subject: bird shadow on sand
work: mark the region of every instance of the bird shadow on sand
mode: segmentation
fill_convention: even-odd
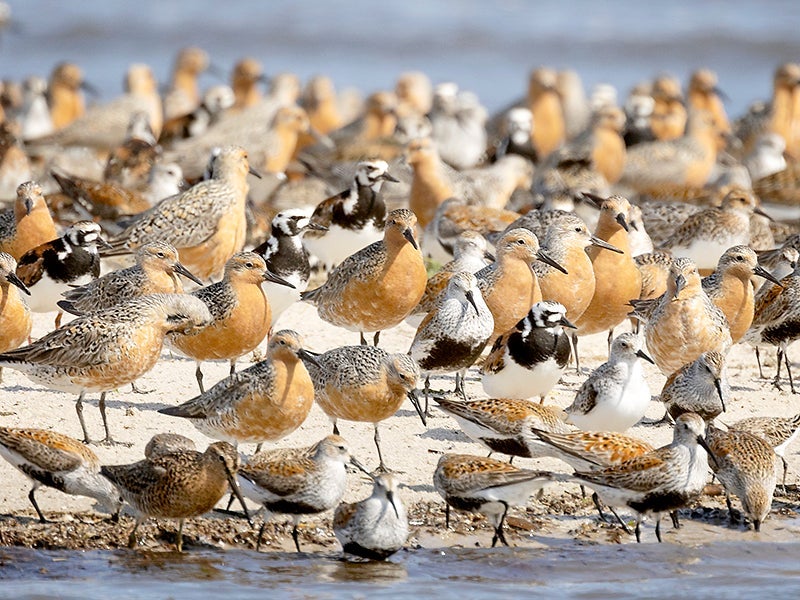
[[[427,429],[426,431],[418,436],[423,439],[429,439],[441,441],[447,441],[470,442],[469,438],[459,430],[448,429],[441,427]]]

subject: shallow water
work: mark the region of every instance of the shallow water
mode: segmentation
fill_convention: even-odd
[[[237,59],[249,54],[262,60],[268,73],[292,71],[304,78],[320,73],[331,75],[338,87],[354,86],[366,91],[391,87],[400,71],[422,68],[436,82],[451,80],[476,92],[490,109],[496,109],[525,92],[529,70],[540,64],[575,68],[583,76],[587,89],[599,82],[615,83],[623,96],[635,82],[668,71],[686,81],[691,70],[703,65],[717,70],[723,90],[731,97],[726,109],[732,114],[740,114],[751,101],[769,96],[773,68],[784,60],[800,60],[800,3],[790,0],[755,3],[743,0],[697,2],[684,0],[658,4],[585,0],[529,2],[521,0],[424,0],[384,1],[358,0],[345,3],[288,0],[221,2],[217,0],[94,0],[53,4],[48,0],[9,0],[18,27],[0,37],[0,76],[17,78],[36,73],[46,75],[59,60],[78,61],[89,80],[102,90],[104,99],[119,94],[123,72],[129,63],[143,61],[152,65],[159,79],[167,79],[177,49],[192,44],[203,46],[220,66],[229,69]],[[204,86],[216,81],[211,75],[204,75]]]
[[[13,548],[0,550],[0,597],[27,598],[76,598],[113,597],[117,600],[147,596],[194,598],[225,595],[263,600],[265,594],[291,598],[393,597],[423,594],[440,598],[473,597],[486,593],[501,599],[534,593],[584,598],[674,597],[686,593],[694,599],[759,597],[767,592],[776,597],[796,597],[800,591],[800,566],[797,562],[800,543],[722,542],[691,547],[667,544],[581,546],[571,542],[544,549],[517,548],[479,549],[452,548],[401,552],[386,563],[357,563],[341,561],[336,554],[257,553],[244,551],[191,551],[181,555],[174,553],[39,551]]]

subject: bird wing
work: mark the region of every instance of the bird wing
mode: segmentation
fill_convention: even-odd
[[[10,430],[6,428],[0,428],[0,444],[12,451],[22,455],[25,459],[41,469],[50,472],[61,472],[72,471],[81,465],[81,458],[72,453],[58,448],[39,439],[41,433],[48,433],[35,430]]]

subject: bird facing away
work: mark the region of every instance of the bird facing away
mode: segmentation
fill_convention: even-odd
[[[725,400],[730,397],[730,389],[725,372],[725,357],[721,352],[709,351],[702,354],[692,362],[685,365],[669,376],[660,394],[660,399],[664,404],[668,414],[675,420],[680,414],[688,412],[696,413],[708,423],[726,410]]]
[[[397,492],[398,482],[394,474],[384,473],[374,477],[373,491],[370,497],[355,503],[343,503],[338,506],[334,514],[333,525],[334,532],[345,553],[373,560],[384,560],[402,548],[408,538],[409,530],[405,508]]]
[[[80,287],[71,288],[62,294],[65,299],[58,302],[58,307],[77,316],[111,307],[136,297],[157,293],[184,293],[180,275],[202,286],[202,282],[180,263],[177,250],[170,244],[163,242],[151,242],[140,247],[135,254],[136,264],[130,267],[111,272]]]
[[[784,455],[788,447],[800,432],[800,413],[790,417],[753,417],[744,419],[732,424],[728,429],[739,431],[746,431],[766,440],[783,463],[783,474],[782,483],[785,487],[788,465],[785,459]]]
[[[667,291],[655,301],[655,306],[645,325],[645,335],[648,351],[663,374],[669,375],[707,351],[717,351],[725,355],[731,345],[731,338],[725,316],[714,304],[702,289],[701,281],[696,265],[689,258],[677,258],[672,264],[667,282]]]
[[[406,209],[397,209],[388,214],[383,239],[370,245],[347,258],[329,274],[327,281],[321,287],[302,293],[301,298],[316,304],[320,318],[336,326],[359,332],[364,343],[364,332],[375,332],[375,344],[381,331],[396,326],[412,311],[423,295],[427,279],[426,269],[414,232],[417,222],[413,212]]]
[[[100,472],[118,488],[124,500],[132,507],[136,514],[136,524],[129,535],[128,546],[133,549],[137,543],[136,532],[139,526],[149,518],[179,519],[179,526],[176,542],[177,551],[182,553],[182,532],[185,519],[201,515],[211,510],[230,488],[240,501],[247,514],[236,477],[240,464],[238,455],[234,447],[226,442],[214,442],[203,453],[187,449],[155,455],[133,464],[102,466]]]
[[[759,533],[763,521],[768,515],[771,508],[776,481],[776,455],[771,445],[760,437],[746,431],[734,430],[725,431],[718,429],[712,423],[708,425],[706,437],[713,458],[709,458],[709,465],[716,476],[724,486],[730,521],[733,521],[733,509],[730,496],[735,494],[741,502],[744,513],[752,521],[754,530]]]
[[[513,330],[502,335],[496,339],[491,351],[481,366],[482,384],[484,390],[490,397],[524,399],[539,395],[542,404],[545,397],[560,379],[571,357],[571,345],[563,327],[575,328],[566,317],[566,307],[556,302],[544,301],[534,304],[526,317],[518,322]]]
[[[16,200],[13,208],[0,215],[0,252],[6,252],[18,261],[25,253],[34,248],[58,237],[56,228],[42,192],[41,186],[35,182],[29,181],[19,185],[16,190]]]
[[[258,453],[249,459],[238,471],[238,480],[244,496],[262,505],[267,514],[260,530],[257,545],[259,549],[265,525],[271,513],[284,513],[292,515],[293,521],[292,538],[299,553],[298,526],[303,515],[316,514],[335,508],[341,500],[346,490],[346,467],[348,463],[363,468],[351,454],[346,441],[339,436],[329,435],[310,447],[295,449],[278,449]]]
[[[35,500],[35,492],[42,485],[55,488],[67,494],[86,496],[96,499],[105,510],[112,512],[116,521],[123,503],[119,493],[110,482],[100,474],[100,461],[93,451],[84,444],[68,436],[51,431],[39,429],[24,429],[0,427],[0,455],[29,478],[33,485],[28,496],[42,523],[48,522]]]
[[[270,306],[261,284],[266,281],[291,285],[269,271],[263,258],[254,252],[241,252],[231,257],[226,264],[223,280],[195,291],[191,294],[205,303],[212,315],[213,322],[195,336],[190,337],[180,336],[169,340],[169,346],[197,362],[196,377],[202,394],[204,391],[201,364],[204,360],[229,360],[233,373],[236,359],[253,350],[264,340],[272,324]]]
[[[439,460],[433,476],[434,488],[446,501],[446,527],[449,527],[449,508],[483,514],[487,518],[494,529],[492,548],[500,541],[503,545],[509,546],[503,532],[503,525],[510,506],[525,505],[531,495],[552,479],[549,473],[517,468],[510,464],[493,459],[461,454],[445,454]]]
[[[634,333],[625,333],[616,338],[611,345],[609,361],[597,368],[581,386],[572,405],[565,409],[569,421],[585,431],[610,431],[623,432],[637,423],[644,415],[650,401],[650,392],[639,358],[653,362],[643,350],[644,340]]]
[[[245,240],[246,227],[245,216],[245,202],[249,187],[246,180],[247,174],[251,172],[246,151],[236,146],[223,147],[213,161],[212,179],[202,181],[180,194],[165,199],[152,208],[137,216],[127,228],[110,240],[112,247],[109,255],[130,253],[143,244],[153,241],[167,241],[178,249],[182,263],[200,278],[206,280],[221,273],[227,261],[237,252],[241,250]]]
[[[656,537],[661,543],[660,522],[662,512],[675,510],[684,506],[700,495],[705,486],[707,478],[708,444],[705,439],[705,423],[699,416],[692,413],[685,413],[676,420],[672,443],[621,463],[593,471],[579,471],[569,477],[594,489],[603,501],[612,506],[627,506],[637,512],[636,536],[637,542],[641,541],[641,520],[648,513],[656,514]]]
[[[79,394],[76,407],[86,443],[91,441],[83,417],[82,399],[86,392],[101,392],[100,407],[106,435],[104,443],[113,443],[105,412],[105,393],[134,381],[153,367],[160,356],[166,334],[191,334],[211,323],[211,316],[206,305],[194,297],[178,294],[157,294],[133,299],[123,304],[78,318],[40,338],[32,344],[0,354],[0,366],[13,368],[23,373],[32,381],[52,389]]]
[[[235,445],[239,443],[258,443],[278,440],[292,432],[302,424],[311,408],[314,398],[314,387],[302,359],[312,363],[316,359],[302,347],[302,339],[299,334],[291,330],[281,330],[274,334],[268,342],[266,359],[221,381],[204,393],[178,406],[161,409],[162,414],[186,418],[202,433],[212,438],[225,440]]]
[[[426,421],[416,394],[416,388],[420,375],[418,364],[408,354],[390,354],[377,347],[361,345],[339,347],[314,357],[315,361],[307,364],[313,382],[317,403],[334,424],[334,434],[339,434],[337,423],[338,419],[373,423],[375,441],[380,463],[379,469],[386,470],[380,447],[379,423],[395,414],[407,397],[412,403],[424,425]]]

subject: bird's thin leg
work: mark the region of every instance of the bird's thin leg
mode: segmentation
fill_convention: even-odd
[[[231,359],[230,362],[230,368],[229,375],[231,375],[235,374],[236,370],[236,359]]]
[[[760,351],[758,346],[755,346],[755,353],[758,367],[759,371],[759,376],[762,380],[766,378],[763,372],[762,365],[760,359]]]
[[[83,402],[84,392],[81,392],[76,402],[76,410],[83,433],[84,437],[83,442],[87,444],[93,443],[89,436],[88,432],[83,415]]]
[[[40,523],[47,523],[47,520],[40,509],[36,501],[35,496],[35,492],[37,488],[35,485],[30,491],[28,495],[29,500],[35,509],[39,517]]]
[[[374,423],[374,441],[376,446],[379,460],[378,472],[388,472],[383,459],[380,446],[380,436],[378,423]]]
[[[573,349],[573,352],[575,360],[576,372],[577,374],[581,374],[581,370],[580,366],[578,350],[578,337],[577,333],[572,333],[571,337]]]
[[[201,370],[201,364],[199,361],[197,364],[196,371],[195,375],[199,386],[200,392],[202,394],[204,393],[203,378],[203,374]]]

